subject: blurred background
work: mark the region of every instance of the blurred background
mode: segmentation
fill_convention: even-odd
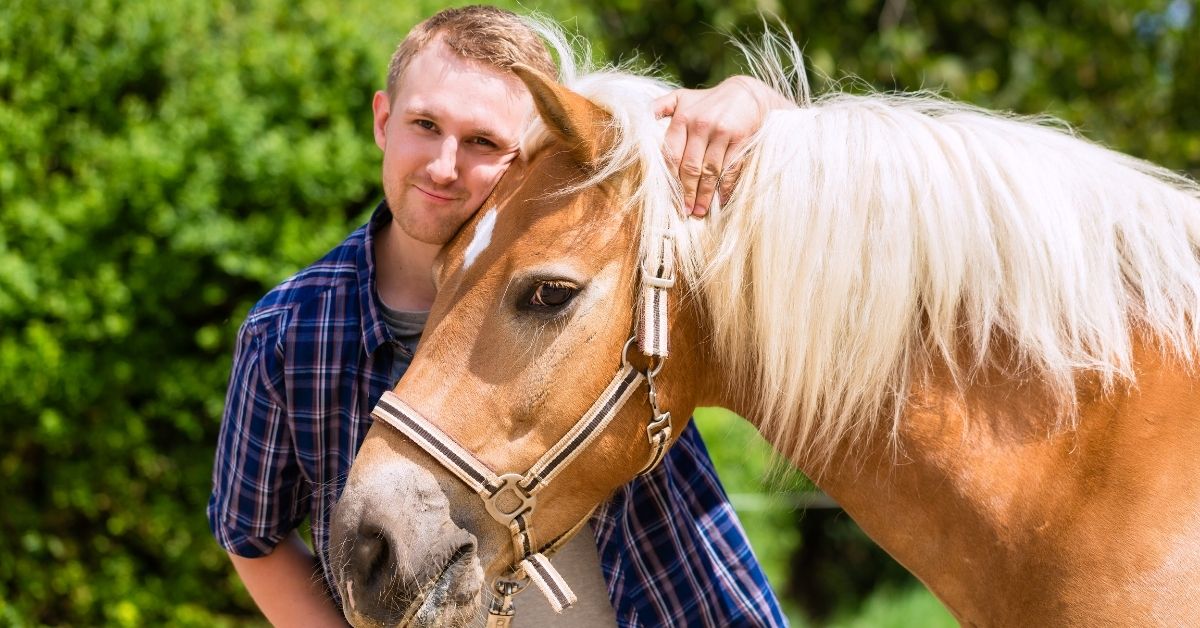
[[[260,621],[204,520],[211,464],[235,332],[249,306],[275,283],[319,257],[365,219],[379,197],[379,156],[371,136],[370,97],[383,83],[389,54],[412,24],[446,5],[430,1],[188,0],[7,0],[0,4],[0,495],[0,625],[249,625]],[[1056,115],[1092,139],[1194,176],[1200,175],[1200,18],[1196,0],[1070,0],[979,3],[971,0],[752,1],[559,0],[530,6],[590,38],[602,58],[638,58],[689,86],[708,86],[742,69],[724,33],[761,33],[764,11],[790,27],[805,50],[810,80],[818,90],[926,89],[993,108]],[[768,447],[739,418],[715,409],[697,417],[736,507],[794,624],[818,626],[954,626],[941,605],[797,475],[772,462]]]

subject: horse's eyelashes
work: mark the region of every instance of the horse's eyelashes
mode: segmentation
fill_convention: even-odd
[[[530,307],[541,309],[554,309],[562,307],[570,301],[578,291],[577,287],[564,282],[543,282],[535,286],[527,302]]]

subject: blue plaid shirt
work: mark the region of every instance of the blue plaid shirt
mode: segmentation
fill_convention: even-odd
[[[327,555],[330,515],[355,455],[371,423],[370,411],[384,391],[390,389],[410,362],[412,350],[392,338],[382,318],[376,298],[372,234],[392,218],[382,203],[370,220],[325,257],[272,290],[251,310],[239,333],[216,455],[208,514],[211,529],[222,547],[238,556],[261,557],[309,517],[316,552],[330,582]],[[702,625],[785,625],[784,617],[719,482],[699,433],[691,424],[657,470],[628,484],[597,510],[592,521],[602,568],[619,625],[625,626]]]

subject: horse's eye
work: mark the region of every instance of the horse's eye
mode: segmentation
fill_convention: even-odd
[[[566,304],[579,291],[575,286],[562,282],[545,282],[537,285],[528,299],[528,305],[535,308],[557,308]]]

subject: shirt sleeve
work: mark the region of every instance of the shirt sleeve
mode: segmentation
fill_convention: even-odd
[[[787,626],[787,621],[720,482],[694,421],[690,421],[680,438],[657,468],[627,484],[597,510],[592,521],[602,568],[619,626],[742,626],[765,627]]]
[[[250,558],[268,555],[285,536],[300,525],[308,511],[311,492],[295,457],[292,431],[285,402],[280,352],[267,324],[252,325],[248,318],[239,333],[214,462],[212,491],[207,510],[210,527],[219,544],[230,553]]]

